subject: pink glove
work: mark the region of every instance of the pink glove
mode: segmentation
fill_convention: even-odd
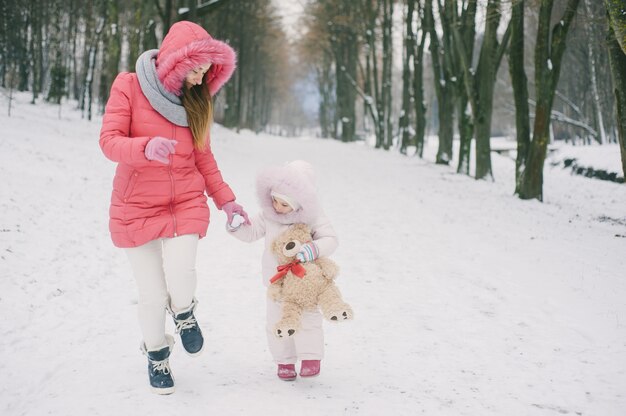
[[[172,140],[157,136],[151,139],[147,144],[144,151],[145,155],[148,160],[155,160],[160,162],[164,164],[170,164],[169,154],[175,154],[175,146],[178,142],[176,140]]]
[[[247,214],[241,205],[237,204],[234,200],[226,203],[222,206],[222,210],[227,214],[227,224],[231,224],[235,215],[235,214],[239,214],[245,219],[244,224],[249,225],[251,224]]]

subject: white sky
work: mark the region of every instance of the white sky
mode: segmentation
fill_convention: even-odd
[[[299,28],[298,19],[302,16],[307,0],[272,0],[277,9],[279,14],[283,20],[284,28],[289,37],[292,38],[299,36]]]

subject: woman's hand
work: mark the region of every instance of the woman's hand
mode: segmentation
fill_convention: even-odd
[[[172,140],[157,136],[151,139],[147,144],[144,151],[145,155],[148,160],[155,160],[164,164],[170,164],[169,155],[175,153],[175,146],[178,142],[176,140]]]
[[[238,204],[234,201],[231,201],[226,203],[222,206],[222,210],[227,214],[227,224],[231,224],[234,218],[235,214],[237,214],[243,217],[245,221],[242,223],[247,225],[251,225],[248,215],[245,211],[242,206]]]

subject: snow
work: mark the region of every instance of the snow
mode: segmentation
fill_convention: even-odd
[[[0,415],[265,415],[295,412],[300,415],[549,415],[556,414],[622,416],[626,407],[626,255],[626,189],[623,185],[580,177],[547,163],[545,171],[545,202],[523,201],[513,196],[514,160],[493,154],[494,183],[455,174],[456,161],[447,166],[434,165],[436,138],[427,138],[425,160],[370,148],[362,144],[307,138],[289,139],[247,132],[235,133],[215,124],[211,141],[223,174],[250,213],[257,211],[254,189],[255,172],[268,165],[303,157],[315,165],[323,204],[340,237],[340,247],[333,258],[343,269],[338,283],[346,300],[355,308],[355,321],[326,326],[326,355],[319,378],[282,382],[277,379],[264,339],[264,290],[258,280],[262,243],[247,245],[230,238],[224,228],[225,215],[214,210],[208,236],[200,242],[198,261],[198,316],[208,343],[201,357],[187,357],[177,342],[171,361],[178,391],[163,398],[149,392],[145,358],[140,354],[134,283],[124,251],[113,247],[108,236],[108,205],[114,164],[104,158],[98,146],[99,121],[87,122],[65,105],[58,120],[58,106],[28,104],[31,96],[18,93],[11,119],[6,116],[6,100],[2,101],[0,148],[0,295],[0,343],[1,359]]]
[[[616,172],[621,177],[625,176],[622,170],[619,145],[617,143],[600,145],[594,143],[590,145],[578,146],[565,144],[558,146],[557,151],[549,158],[554,162],[562,162],[568,159],[576,159],[577,166],[592,167],[597,170],[605,170],[608,172]]]

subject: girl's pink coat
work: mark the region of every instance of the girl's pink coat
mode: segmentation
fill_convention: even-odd
[[[114,178],[111,198],[109,226],[113,243],[119,247],[136,247],[154,239],[187,234],[198,234],[205,237],[209,222],[209,210],[206,200],[205,191],[220,209],[226,202],[235,200],[234,194],[224,181],[210,148],[202,152],[194,150],[190,128],[175,125],[156,112],[142,93],[135,73],[120,73],[114,82],[104,115],[100,138],[100,146],[107,157],[118,164]],[[147,160],[144,151],[147,142],[156,135],[179,141],[168,165]],[[180,25],[181,32],[174,31],[174,39],[184,39],[186,25]],[[218,72],[212,75],[222,85],[228,78]],[[181,49],[172,49],[165,38],[162,48],[176,54]],[[158,59],[164,59],[168,56],[161,53]],[[192,33],[190,40],[196,39]]]

